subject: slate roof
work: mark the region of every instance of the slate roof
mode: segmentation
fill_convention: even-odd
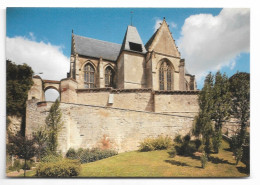
[[[80,36],[74,34],[73,36],[74,38],[75,48],[75,52],[80,55],[92,57],[97,58],[103,57],[101,58],[112,61],[116,61],[117,58],[119,54],[121,46],[121,44],[119,44],[103,41],[86,37]]]
[[[147,52],[140,37],[136,28],[137,27],[131,26],[130,25],[127,27],[127,31],[126,31],[122,46],[121,50],[123,50],[134,51],[130,49],[130,44],[129,44],[130,42],[138,44],[140,44],[142,48],[142,52],[140,53],[145,53]]]

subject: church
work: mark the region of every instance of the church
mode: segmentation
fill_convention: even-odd
[[[26,114],[26,135],[30,136],[35,131],[45,125],[45,119],[53,102],[46,102],[44,92],[49,89],[56,89],[60,95],[60,107],[62,114],[63,128],[59,136],[59,150],[64,154],[70,148],[90,148],[97,147],[114,149],[120,152],[136,150],[140,142],[147,137],[155,137],[159,135],[167,135],[174,138],[177,134],[183,135],[189,133],[192,127],[193,121],[199,110],[198,103],[198,92],[194,75],[189,74],[185,68],[185,61],[180,54],[164,17],[159,29],[154,33],[146,44],[143,44],[136,27],[129,25],[121,44],[113,43],[77,35],[72,32],[71,40],[70,70],[67,74],[67,77],[59,81],[41,79],[40,75],[33,77],[34,84],[28,94]]]
[[[136,27],[132,26],[128,26],[121,45],[119,44],[103,41],[76,35],[72,33],[71,55],[70,62],[70,72],[68,73],[68,77],[74,79],[78,82],[78,89],[100,88],[129,89],[137,89],[148,88],[154,90],[166,91],[185,90],[196,90],[195,76],[188,73],[185,69],[185,60],[181,58],[180,54],[166,22],[164,19],[160,27],[152,36],[148,42],[144,45],[139,35]]]

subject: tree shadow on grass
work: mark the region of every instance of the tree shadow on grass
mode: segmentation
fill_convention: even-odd
[[[227,160],[221,159],[217,157],[210,156],[209,159],[209,161],[215,164],[219,164],[219,163],[233,165],[236,163],[231,163]]]
[[[191,166],[186,163],[181,162],[174,160],[166,160],[164,161],[173,165],[180,166]]]
[[[223,150],[225,151],[232,152],[231,148],[224,148]]]
[[[236,167],[239,172],[242,173],[249,175],[250,173],[249,169],[248,169],[245,167]]]

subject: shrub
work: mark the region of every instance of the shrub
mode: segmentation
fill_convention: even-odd
[[[163,150],[168,149],[171,145],[172,147],[172,141],[170,137],[166,136],[163,136],[161,135],[156,138],[147,138],[142,142],[140,143],[139,147],[139,151],[143,152],[157,150]]]
[[[203,145],[199,145],[201,146],[196,150],[201,153],[205,151],[205,145],[201,144]]]
[[[139,151],[143,152],[152,151],[154,150],[153,141],[153,139],[151,138],[147,138],[142,142],[141,142],[139,147]]]
[[[200,139],[196,139],[194,142],[197,150],[201,147],[202,143]]]
[[[103,150],[98,148],[93,148],[95,149],[88,149],[78,152],[79,154],[77,155],[79,160],[80,160],[81,163],[87,163],[92,162],[106,158],[116,155],[117,155],[117,152],[113,150],[109,150],[107,149]]]
[[[74,177],[79,175],[81,167],[80,166],[80,162],[77,160],[64,159],[54,162],[50,162],[40,163],[36,171],[36,176],[41,177]]]
[[[33,165],[33,162],[31,161],[26,161],[26,164],[24,161],[21,166],[23,170],[30,170]]]
[[[168,153],[170,156],[170,158],[174,158],[177,154],[176,149],[174,147],[170,149]]]
[[[175,148],[178,155],[185,155],[183,156],[191,155],[197,150],[195,142],[191,142],[190,139],[190,135],[187,135],[182,138],[178,135],[179,136],[176,136],[174,140],[175,142]]]
[[[76,152],[74,149],[70,148],[67,153],[66,156],[68,159],[77,159],[82,163],[87,163],[92,162],[106,158],[116,155],[117,155],[117,152],[113,150],[106,149],[94,148],[90,150],[91,149],[85,149],[79,148]]]
[[[41,160],[42,163],[51,162],[56,162],[62,160],[62,156],[60,155],[49,154],[49,155],[44,156]]]
[[[15,160],[13,166],[9,166],[9,168],[8,169],[12,171],[18,171],[19,172],[22,167],[22,166],[19,160]]]
[[[191,138],[189,134],[188,134],[184,136],[183,139],[184,142],[189,142]]]
[[[67,151],[66,156],[67,158],[72,159],[77,159],[77,151],[76,153],[75,149],[71,148]]]
[[[204,151],[200,158],[201,162],[202,168],[206,168],[205,167],[208,161],[208,159],[207,155]]]
[[[175,144],[176,143],[180,143],[178,144],[183,143],[183,141],[181,135],[177,135],[174,139]]]
[[[163,150],[167,149],[172,145],[172,141],[170,137],[167,136],[165,137],[161,135],[160,136],[155,139],[154,138],[153,144],[154,150]]]

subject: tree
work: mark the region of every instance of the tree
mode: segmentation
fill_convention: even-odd
[[[242,147],[246,142],[246,136],[247,128],[249,124],[250,112],[250,75],[247,73],[240,73],[238,72],[229,79],[230,85],[230,89],[232,100],[232,114],[239,122],[240,126],[240,130],[237,139],[239,141],[236,141],[237,144],[233,152],[234,152],[237,159],[237,163],[243,157],[238,155],[243,155],[243,152]]]
[[[218,153],[221,145],[222,135],[222,126],[224,122],[230,119],[231,101],[231,94],[229,90],[229,82],[228,78],[224,73],[223,75],[218,71],[215,76],[215,80],[212,93],[213,103],[211,119],[213,120],[215,124],[214,129],[213,144],[213,148],[216,153]]]
[[[7,102],[6,101],[7,110],[7,116],[17,116],[22,118],[22,127],[21,132],[24,136],[25,123],[26,107],[26,102],[28,98],[28,92],[33,84],[32,76],[33,74],[31,67],[26,64],[21,65],[17,65],[8,60],[6,62],[7,69],[6,74],[7,81],[6,88]]]
[[[21,135],[18,135],[14,136],[10,136],[9,139],[9,143],[7,146],[7,150],[10,155],[17,155],[20,159],[24,159],[25,160],[24,173],[24,178],[25,176],[26,170],[27,160],[29,160],[33,157],[34,157],[36,149],[34,145],[34,140],[32,139],[28,139],[28,138]]]
[[[46,123],[47,132],[48,136],[47,147],[49,151],[50,152],[54,154],[56,153],[58,145],[58,132],[61,130],[63,123],[61,119],[62,115],[61,111],[59,107],[60,103],[58,99],[57,99],[53,105],[51,106],[50,111],[45,121]]]
[[[36,145],[36,151],[38,159],[41,160],[42,156],[44,156],[46,152],[47,148],[47,141],[48,139],[46,131],[42,128],[39,129],[39,130],[33,133],[33,137]]]
[[[212,123],[211,117],[213,108],[213,100],[212,96],[213,86],[213,77],[211,73],[209,73],[206,77],[204,82],[204,86],[200,92],[198,102],[199,100],[199,112],[198,116],[195,117],[195,122],[194,126],[193,133],[196,136],[202,136],[202,140],[204,145],[205,145],[204,149],[206,154],[209,155],[210,151],[210,139],[212,135],[213,132]]]
[[[21,65],[17,65],[8,60],[7,61],[7,90],[7,115],[11,115],[22,116],[25,114],[26,104],[27,99],[28,95],[28,92],[33,84],[33,82],[32,78],[33,72],[31,68],[26,64]]]

